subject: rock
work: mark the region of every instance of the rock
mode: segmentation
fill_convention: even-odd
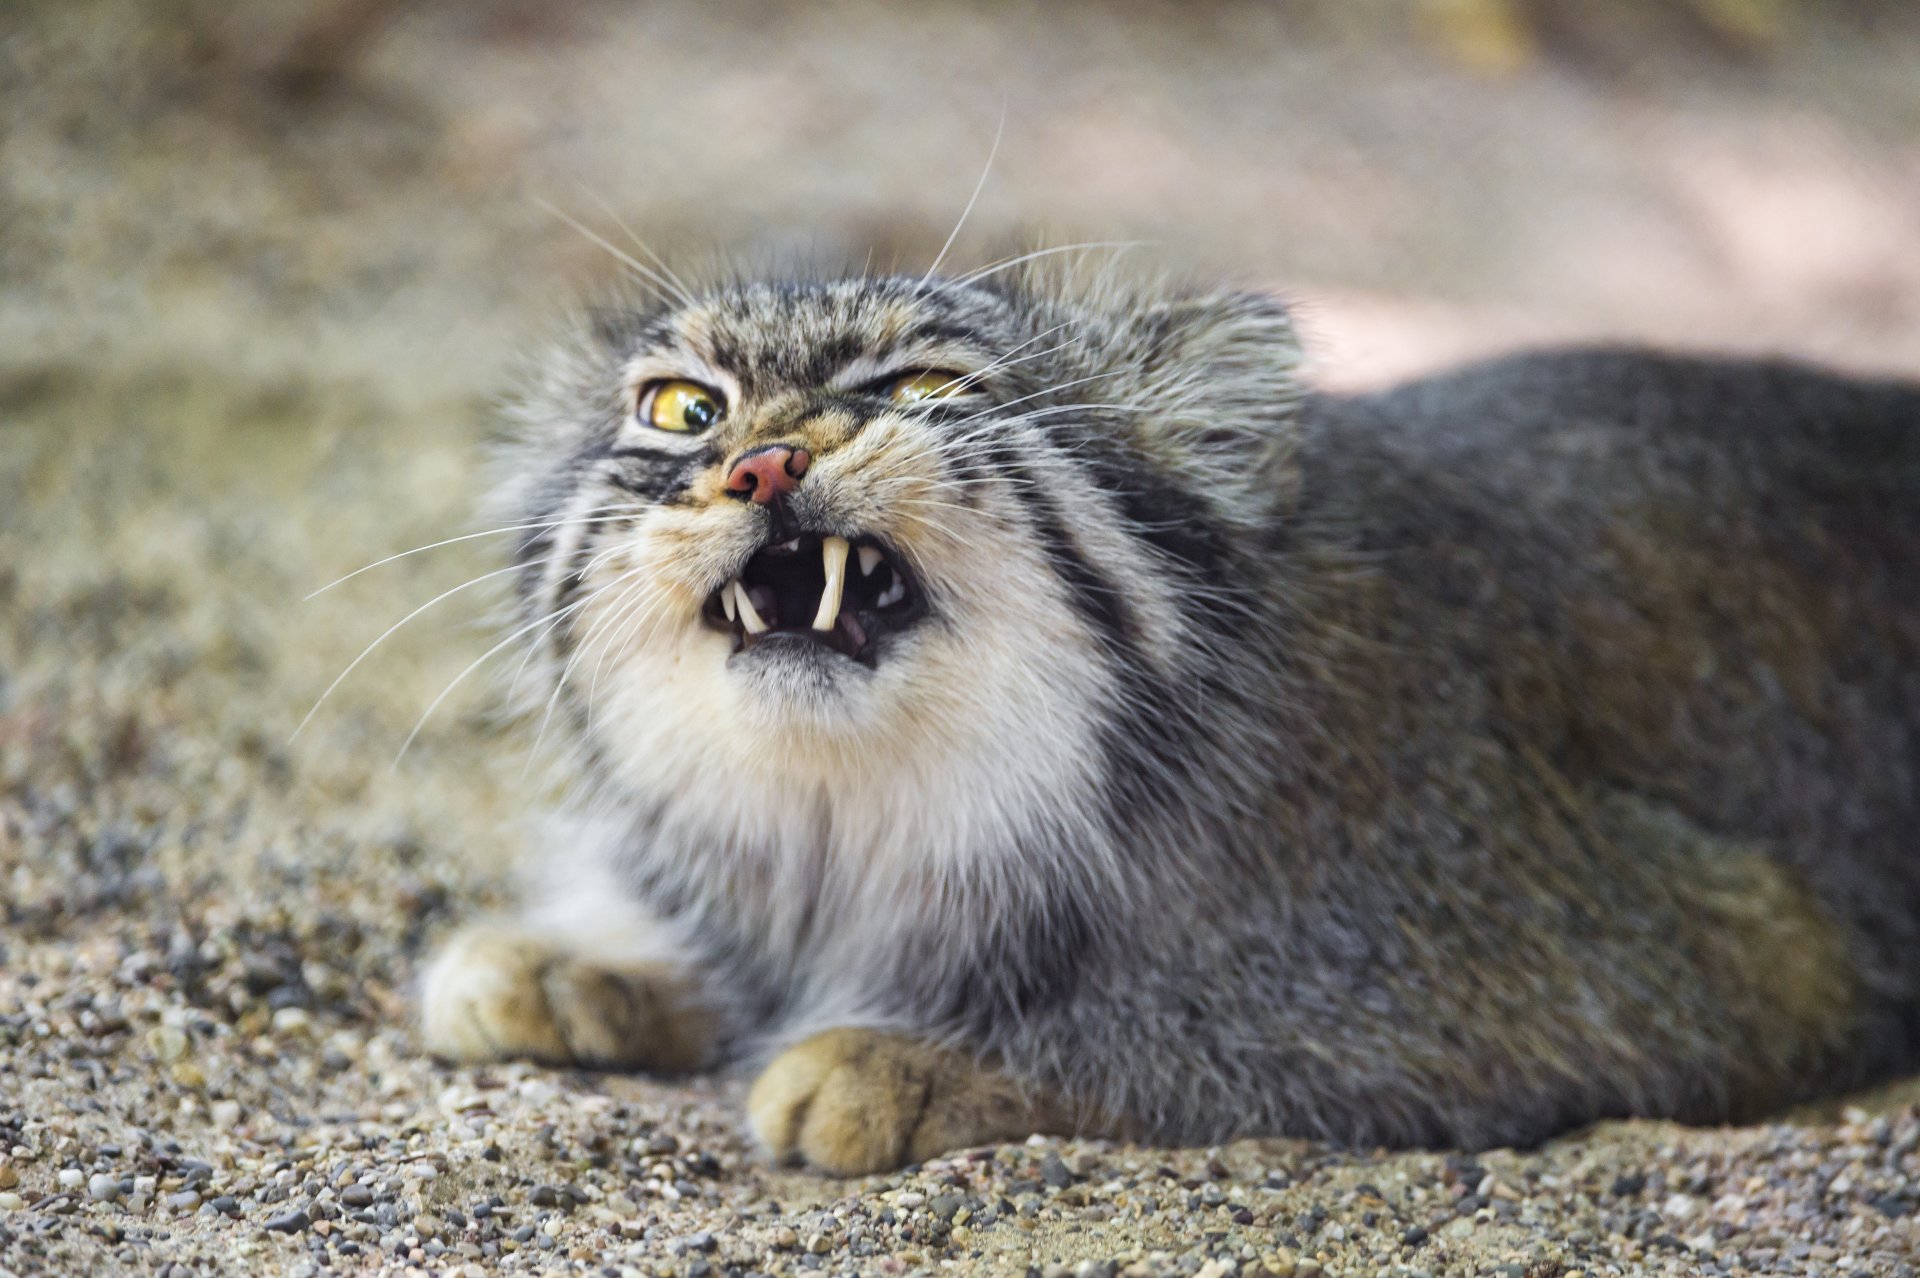
[[[18,1175],[11,1165],[0,1163],[0,1190],[16,1188],[19,1183]]]
[[[312,1222],[308,1214],[301,1209],[270,1217],[262,1226],[268,1232],[295,1233],[307,1229]]]
[[[24,1208],[25,1202],[21,1195],[11,1192],[0,1192],[0,1211],[17,1211]]]
[[[192,1189],[188,1189],[166,1195],[164,1202],[169,1209],[177,1211],[191,1211],[197,1208],[201,1202],[201,1195]]]
[[[187,1033],[177,1026],[163,1024],[153,1028],[147,1035],[147,1044],[159,1060],[166,1063],[177,1062],[187,1054],[191,1045]]]
[[[119,1178],[107,1173],[96,1173],[87,1180],[87,1186],[89,1197],[97,1201],[115,1201],[121,1197],[122,1190]]]
[[[1661,1214],[1669,1220],[1677,1222],[1691,1219],[1699,1209],[1699,1200],[1686,1194],[1676,1193],[1668,1196],[1661,1206]]]
[[[370,1188],[361,1184],[352,1184],[340,1191],[340,1202],[350,1208],[366,1208],[374,1202],[374,1194]]]
[[[87,1178],[84,1172],[76,1168],[63,1168],[57,1174],[57,1183],[64,1189],[77,1189],[85,1183]]]
[[[1076,1178],[1057,1152],[1049,1152],[1042,1161],[1040,1171],[1041,1179],[1049,1186],[1056,1189],[1063,1189],[1073,1184]]]

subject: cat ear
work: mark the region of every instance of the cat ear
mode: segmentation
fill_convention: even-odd
[[[1125,398],[1134,405],[1140,445],[1162,466],[1188,477],[1194,489],[1225,507],[1259,515],[1291,497],[1298,483],[1291,461],[1302,388],[1299,381],[1300,347],[1289,312],[1278,299],[1249,292],[1234,291],[1174,299],[1141,311],[1132,344],[1137,354]]]

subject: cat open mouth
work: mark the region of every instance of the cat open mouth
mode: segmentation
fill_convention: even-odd
[[[872,666],[879,638],[916,622],[922,611],[922,597],[912,578],[890,549],[875,539],[805,534],[763,547],[750,558],[737,576],[710,595],[702,610],[707,625],[734,636],[736,652],[770,641],[804,639]]]

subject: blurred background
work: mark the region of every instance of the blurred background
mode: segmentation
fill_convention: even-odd
[[[1355,387],[1516,345],[1601,338],[1801,355],[1851,368],[1920,374],[1920,10],[1903,0],[1298,0],[1292,3],[614,3],[610,0],[8,0],[0,19],[0,1125],[19,1149],[117,1150],[157,1114],[196,1149],[326,1112],[387,1113],[438,1078],[412,1059],[405,992],[420,953],[451,920],[495,899],[550,781],[492,707],[517,651],[480,666],[498,540],[482,537],[399,560],[306,598],[363,563],[479,528],[477,463],[491,403],[576,295],[606,285],[631,234],[691,270],[788,258],[923,271],[953,229],[1000,133],[992,169],[947,261],[959,267],[1032,245],[1141,240],[1133,259],[1283,292],[1297,303],[1318,380]],[[453,686],[397,767],[409,729]]]
[[[0,329],[10,364],[71,361],[81,348],[212,363],[254,376],[400,379],[421,395],[483,390],[562,298],[616,266],[542,203],[621,241],[620,220],[677,261],[754,261],[771,252],[921,270],[959,217],[1005,113],[1001,150],[956,252],[976,262],[1016,243],[1145,240],[1144,256],[1284,290],[1299,299],[1328,375],[1370,381],[1467,350],[1561,337],[1606,335],[1793,350],[1858,364],[1920,363],[1920,12],[1900,0],[1611,0],[1308,0],[1263,4],[621,4],[603,0],[286,0],[263,3],[13,2],[4,21]]]

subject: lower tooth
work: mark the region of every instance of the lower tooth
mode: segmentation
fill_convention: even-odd
[[[769,629],[755,608],[745,587],[737,580],[734,584],[735,599],[741,621],[746,631],[751,634],[765,633]]]
[[[904,598],[904,585],[897,580],[885,590],[876,600],[876,606],[887,607],[899,602]]]

